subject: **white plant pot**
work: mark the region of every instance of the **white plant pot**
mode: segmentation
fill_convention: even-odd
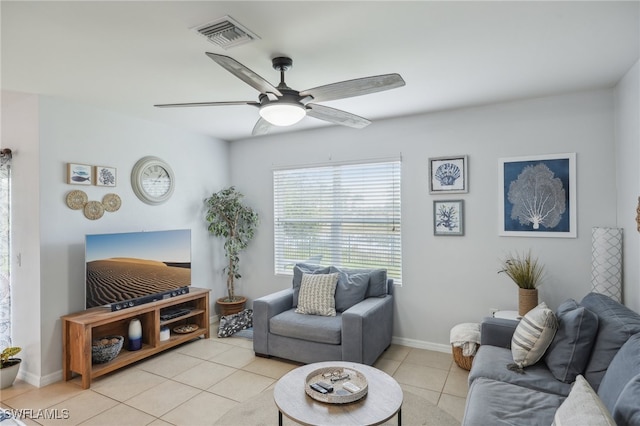
[[[17,364],[7,367],[0,369],[0,389],[4,389],[8,387],[12,386],[17,376],[21,362],[18,362]]]

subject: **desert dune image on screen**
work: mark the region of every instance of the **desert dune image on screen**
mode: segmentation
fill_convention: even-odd
[[[86,308],[100,306],[164,292],[191,285],[191,234],[189,229],[182,230],[86,235],[85,244],[86,276]]]

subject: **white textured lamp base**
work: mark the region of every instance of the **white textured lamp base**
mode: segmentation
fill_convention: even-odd
[[[606,295],[619,302],[622,302],[622,228],[606,228],[594,227],[592,230],[592,269],[591,273],[592,291]]]

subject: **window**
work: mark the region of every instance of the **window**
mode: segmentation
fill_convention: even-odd
[[[347,268],[385,268],[396,284],[401,284],[401,252],[400,187],[401,165],[400,160],[374,163],[339,165],[280,170],[275,170],[273,175],[274,191],[274,233],[275,273],[291,274],[294,263],[303,262],[341,266]]]

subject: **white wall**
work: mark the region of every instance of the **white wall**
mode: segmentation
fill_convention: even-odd
[[[231,146],[231,180],[261,214],[261,226],[241,261],[242,280],[240,291],[252,299],[290,286],[290,277],[274,276],[273,251],[272,167],[402,156],[403,286],[396,289],[396,312],[394,330],[396,341],[427,347],[448,349],[450,327],[461,322],[476,322],[490,313],[490,308],[517,309],[517,288],[506,276],[496,274],[499,267],[498,259],[510,251],[532,249],[546,267],[547,277],[540,291],[541,298],[554,308],[567,298],[581,299],[590,289],[591,227],[596,226],[616,226],[615,180],[601,177],[615,175],[613,96],[612,90],[597,91],[472,108],[376,122],[362,130],[332,127],[293,134],[279,134],[233,142]],[[504,157],[565,152],[577,152],[578,235],[577,239],[506,237],[498,237],[498,158]],[[469,155],[470,193],[461,195],[431,196],[428,191],[428,158],[461,154]],[[464,199],[466,229],[464,237],[433,237],[432,202],[440,198]]]
[[[193,285],[213,289],[212,299],[224,294],[223,255],[220,243],[208,235],[204,224],[202,199],[232,182],[247,195],[247,201],[261,214],[261,226],[241,262],[242,276],[238,291],[252,299],[290,286],[290,277],[273,275],[272,167],[400,156],[403,160],[403,287],[396,289],[396,313],[394,335],[398,342],[446,350],[450,327],[460,322],[477,321],[493,308],[512,309],[517,306],[517,287],[498,273],[498,258],[512,250],[532,249],[547,267],[547,278],[540,297],[553,307],[569,297],[580,299],[590,288],[590,231],[592,226],[635,226],[616,203],[615,181],[601,178],[616,173],[616,145],[620,180],[638,183],[617,192],[631,194],[631,209],[635,209],[640,181],[638,177],[638,63],[615,89],[538,99],[375,122],[365,129],[326,128],[294,134],[280,134],[228,143],[82,105],[30,95],[3,93],[2,145],[14,149],[14,252],[22,255],[22,266],[14,265],[14,341],[25,348],[23,374],[33,384],[42,385],[61,379],[61,337],[60,316],[83,308],[83,243],[85,234],[190,227],[193,231]],[[497,158],[502,157],[576,151],[578,175],[578,239],[497,237]],[[470,193],[445,198],[464,198],[466,210],[466,235],[462,237],[434,237],[432,229],[432,201],[440,198],[428,194],[427,175],[428,157],[469,154]],[[167,203],[152,208],[135,198],[128,179],[133,164],[144,155],[156,155],[170,162],[178,179],[176,191]],[[86,220],[80,211],[69,210],[64,201],[69,190],[83,188],[92,200],[114,191],[123,199],[122,209],[95,221]],[[81,187],[65,184],[66,162],[113,166],[119,170],[117,188]],[[625,295],[636,295],[628,304],[638,310],[638,234],[625,231],[625,244],[635,240],[635,258],[625,246]]]
[[[220,272],[220,245],[209,236],[204,219],[203,198],[229,184],[228,143],[205,136],[193,134],[158,124],[123,116],[106,111],[47,97],[41,97],[35,128],[39,130],[38,141],[33,148],[35,154],[23,174],[28,180],[16,180],[17,187],[22,187],[29,198],[40,198],[29,203],[31,223],[14,224],[23,233],[28,234],[28,241],[14,240],[14,244],[23,250],[23,268],[32,268],[37,277],[27,283],[35,289],[27,301],[16,301],[15,308],[20,316],[39,314],[39,323],[35,333],[31,329],[28,335],[22,335],[18,329],[14,334],[15,343],[20,344],[21,340],[38,339],[42,356],[36,351],[26,353],[28,374],[33,376],[37,386],[61,380],[62,353],[60,316],[84,309],[84,235],[90,233],[121,232],[185,228],[192,228],[192,282],[194,286],[213,289],[212,296],[224,292],[224,284]],[[130,184],[130,173],[136,161],[145,155],[155,155],[169,162],[176,176],[176,189],[170,200],[160,206],[149,206],[136,198]],[[94,221],[85,218],[81,211],[68,209],[65,202],[66,193],[75,189],[85,190],[90,200],[101,200],[106,193],[115,192],[123,201],[119,211],[105,214],[102,218]],[[103,187],[70,185],[66,183],[66,162],[117,167],[117,187]],[[16,276],[14,282],[17,289],[25,285],[21,276]],[[27,255],[35,250],[39,258]]]
[[[640,194],[640,60],[628,72],[618,84],[615,90],[616,100],[615,104],[616,116],[617,196],[617,215],[618,227],[624,228],[623,233],[624,272],[623,299],[626,305],[640,313],[640,234],[637,229],[635,218]]]
[[[13,150],[12,171],[12,216],[11,251],[12,331],[13,345],[21,347],[20,357],[23,361],[19,373],[19,377],[35,384],[41,372],[41,363],[40,326],[41,322],[40,299],[40,289],[39,210],[39,148],[38,97],[34,95],[2,91],[2,133],[1,146]]]

